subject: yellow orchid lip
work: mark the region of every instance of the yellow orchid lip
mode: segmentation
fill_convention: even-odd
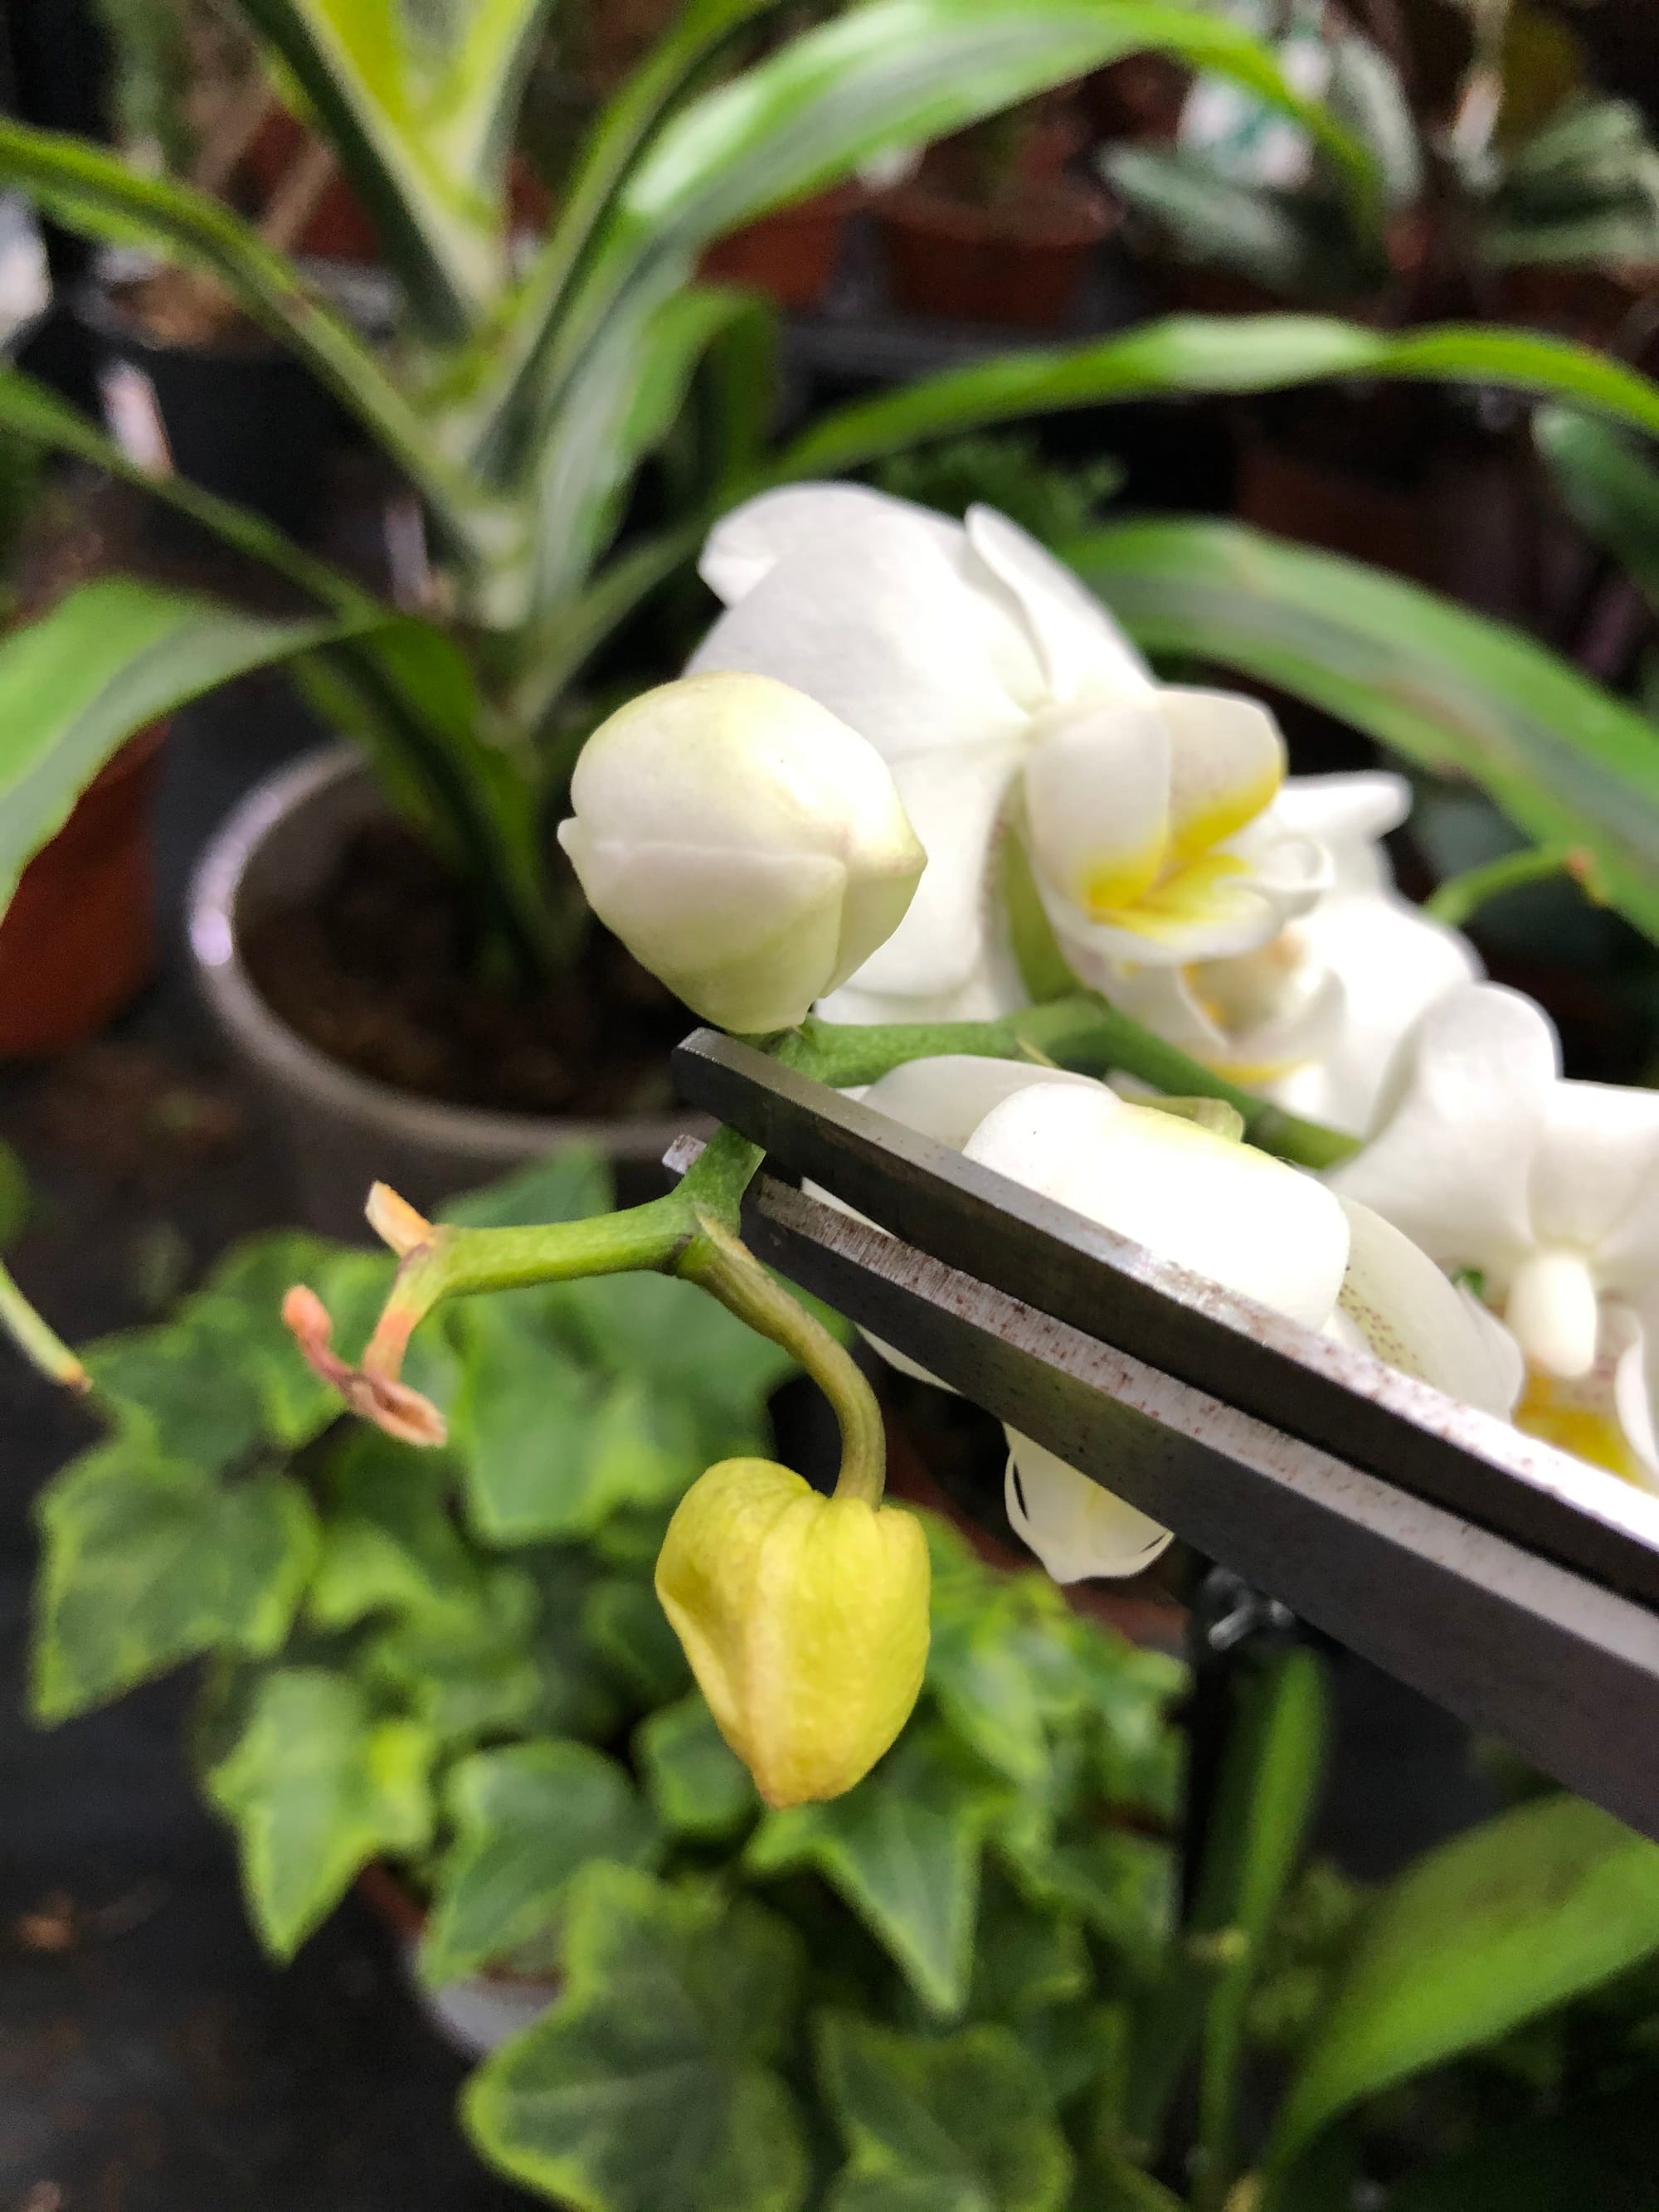
[[[1224,887],[1234,887],[1249,873],[1247,863],[1234,854],[1213,852],[1164,872],[1129,900],[1121,899],[1117,868],[1091,873],[1085,888],[1085,908],[1092,921],[1137,934],[1156,943],[1176,941],[1206,920],[1221,918],[1228,902],[1219,895]]]
[[[1642,1487],[1649,1487],[1650,1474],[1613,1416],[1586,1401],[1582,1384],[1564,1382],[1529,1365],[1523,1393],[1512,1417],[1522,1431]]]

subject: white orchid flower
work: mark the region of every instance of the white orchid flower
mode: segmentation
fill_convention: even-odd
[[[1366,1345],[1390,1364],[1469,1402],[1507,1415],[1521,1385],[1520,1358],[1503,1331],[1397,1231],[1364,1206],[1341,1199],[1311,1176],[1166,1111],[1128,1103],[1090,1079],[981,1060],[949,1056],[915,1062],[883,1078],[866,1092],[866,1103],[1229,1289],[1345,1342]],[[1010,1521],[1056,1581],[1132,1574],[1149,1565],[1171,1540],[1167,1529],[1012,1429],[1006,1494]]]
[[[766,1032],[798,1024],[815,1000],[852,975],[902,921],[926,862],[889,770],[872,744],[810,698],[762,676],[719,675],[684,679],[634,699],[594,732],[579,758],[571,786],[574,812],[557,833],[596,914],[645,965],[703,1018],[739,1032]]]
[[[706,544],[702,574],[728,607],[692,660],[692,671],[748,670],[795,685],[869,739],[888,763],[931,864],[906,921],[822,1011],[837,1019],[969,1018],[1001,1012],[1021,1002],[995,890],[995,854],[1002,830],[1018,821],[1042,901],[1066,957],[1084,978],[1119,960],[1169,967],[1252,951],[1311,907],[1334,878],[1325,848],[1271,811],[1285,777],[1284,744],[1272,716],[1255,701],[1222,691],[1159,685],[1103,606],[1029,536],[990,508],[975,507],[963,525],[855,485],[806,485],[763,495],[720,522]]]
[[[1405,819],[1410,805],[1410,787],[1397,775],[1373,773],[1289,780],[1270,809],[1270,819],[1325,848],[1334,865],[1331,886],[1308,911],[1255,951],[1172,968],[1120,964],[1094,979],[1118,1006],[1200,1061],[1296,1113],[1359,1137],[1370,1133],[1397,1059],[1428,1007],[1482,972],[1473,949],[1460,933],[1430,919],[1398,893],[1380,839]]]
[[[1520,994],[1495,986],[1473,986],[1445,999],[1424,1018],[1406,1068],[1404,1088],[1378,1139],[1331,1176],[1334,1187],[1385,1214],[1447,1270],[1472,1272],[1522,1346],[1529,1381],[1516,1417],[1522,1426],[1631,1478],[1659,1485],[1653,1408],[1659,1368],[1652,1352],[1659,1326],[1659,1092],[1562,1079],[1559,1042],[1545,1013]]]

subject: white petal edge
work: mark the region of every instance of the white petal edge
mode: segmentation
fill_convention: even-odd
[[[1009,1523],[1057,1583],[1068,1583],[1095,1577],[1121,1578],[1138,1574],[1153,1563],[1173,1540],[1172,1533],[1056,1457],[1044,1447],[1008,1428],[1010,1454],[1004,1489]]]

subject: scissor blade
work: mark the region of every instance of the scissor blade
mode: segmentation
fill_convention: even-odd
[[[765,1148],[777,1164],[819,1184],[925,1253],[1252,1419],[1597,1581],[1659,1607],[1659,1500],[1391,1368],[1234,1295],[717,1031],[699,1030],[677,1050],[674,1066],[682,1094]],[[927,1364],[925,1355],[900,1337],[898,1346]]]
[[[1540,1768],[1659,1838],[1659,1613],[1265,1423],[802,1192],[763,1176],[751,1194],[744,1233],[762,1257],[965,1394],[1336,1638],[1477,1727],[1498,1733]]]

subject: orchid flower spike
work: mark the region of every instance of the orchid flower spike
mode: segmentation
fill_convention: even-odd
[[[1496,986],[1473,986],[1443,1000],[1424,1020],[1407,1062],[1402,1091],[1378,1139],[1329,1178],[1337,1190],[1381,1212],[1449,1271],[1470,1273],[1520,1342],[1529,1378],[1517,1418],[1522,1426],[1630,1478],[1659,1487],[1654,1416],[1659,1369],[1659,1092],[1562,1079],[1559,1042],[1547,1017],[1527,998]]]
[[[902,922],[926,862],[888,769],[873,746],[808,697],[767,678],[732,674],[691,678],[646,693],[613,714],[586,744],[572,780],[573,813],[558,832],[594,912],[646,966],[704,1018],[740,1033],[769,1032],[798,1024],[815,1000],[855,973]]]
[[[1366,1346],[1390,1364],[1468,1402],[1507,1416],[1521,1386],[1520,1358],[1503,1330],[1421,1252],[1376,1214],[1263,1152],[1158,1109],[1125,1103],[1099,1082],[1001,1062],[946,1056],[910,1063],[871,1085],[865,1102],[1224,1287],[1346,1344]],[[1132,1574],[1150,1565],[1171,1539],[1167,1529],[1012,1429],[1006,1494],[1010,1521],[1056,1581]]]
[[[1273,811],[1285,776],[1285,747],[1273,717],[1256,702],[1224,691],[1160,685],[1103,606],[1034,541],[1000,514],[977,507],[963,524],[854,485],[806,485],[762,495],[721,521],[705,546],[702,574],[728,607],[692,660],[693,672],[749,671],[794,685],[871,741],[888,764],[930,864],[907,919],[820,1011],[843,1020],[983,1018],[1020,1003],[1006,924],[994,896],[997,842],[1009,827],[1024,840],[1041,901],[1066,959],[1083,981],[1106,984],[1119,963],[1170,967],[1251,952],[1310,908],[1334,878],[1325,847]]]

